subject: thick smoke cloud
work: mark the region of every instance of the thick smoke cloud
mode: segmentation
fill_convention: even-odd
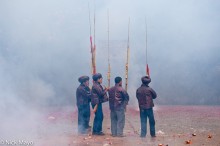
[[[104,84],[107,85],[106,77],[107,71],[107,11],[109,8],[110,28],[110,56],[112,71],[112,86],[114,77],[118,75],[123,77],[125,73],[125,68],[128,26],[128,20],[130,16],[130,45],[129,92],[131,96],[131,100],[136,102],[135,95],[135,91],[140,85],[140,79],[145,73],[145,17],[147,21],[148,46],[148,61],[150,68],[152,80],[151,86],[158,92],[159,97],[157,101],[160,104],[220,104],[219,79],[220,81],[220,59],[219,50],[220,18],[219,2],[214,0],[208,1],[171,1],[173,0],[152,2],[152,1],[106,1],[98,2],[97,0],[95,5],[96,19],[97,70],[103,74],[104,78]],[[0,87],[1,109],[5,109],[12,103],[44,106],[49,105],[75,105],[75,91],[78,85],[77,78],[82,75],[91,75],[89,34],[90,36],[89,24],[88,1],[72,1],[68,0],[64,1],[29,1],[25,0],[17,1],[8,1],[4,0],[0,2],[0,17],[1,21],[0,26]],[[90,1],[91,17],[92,22],[94,9],[93,1]]]
[[[148,1],[144,0],[132,1],[123,0],[119,1],[115,0],[95,1],[96,21],[97,69],[104,77],[104,85],[107,85],[107,10],[109,10],[110,36],[110,54],[112,77],[111,84],[113,85],[114,77],[121,76],[124,78],[125,72],[126,52],[128,32],[128,20],[130,16],[130,54],[129,77],[129,90],[132,106],[138,107],[135,95],[135,91],[141,84],[140,79],[145,73],[145,32],[145,17],[147,22],[147,33],[148,63],[150,67],[152,82],[150,85],[157,91],[158,95],[157,104],[177,104],[220,105],[220,56],[219,51],[220,45],[219,41],[220,27],[220,2],[213,0],[196,0],[178,1],[170,0]],[[1,138],[37,137],[40,123],[45,115],[42,109],[49,109],[49,106],[57,106],[59,107],[67,105],[75,106],[75,92],[78,85],[78,77],[82,75],[91,75],[91,59],[89,38],[90,34],[89,24],[88,1],[64,0],[66,1],[40,0],[36,1],[20,0],[1,0],[0,5],[0,100]],[[91,20],[93,23],[94,3],[89,1],[91,12]]]

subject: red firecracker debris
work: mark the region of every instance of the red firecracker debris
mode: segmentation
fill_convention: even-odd
[[[185,141],[186,144],[191,144],[193,142],[190,140]]]

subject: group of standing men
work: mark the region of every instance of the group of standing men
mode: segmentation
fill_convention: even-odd
[[[86,134],[91,127],[89,126],[90,114],[90,101],[95,114],[93,124],[92,135],[104,135],[102,128],[102,124],[104,116],[103,115],[102,103],[109,101],[110,112],[111,122],[111,133],[113,137],[124,137],[123,132],[124,127],[125,123],[125,111],[129,100],[129,96],[125,89],[122,88],[122,77],[115,77],[115,86],[111,87],[110,89],[102,87],[102,75],[99,73],[92,75],[93,83],[92,89],[89,88],[89,76],[81,76],[78,80],[80,84],[76,92],[76,96],[78,111],[78,132],[82,134]],[[141,132],[140,137],[146,137],[147,131],[147,117],[149,118],[150,128],[150,133],[152,137],[155,137],[155,122],[154,118],[153,109],[154,104],[153,101],[157,96],[156,92],[150,87],[148,85],[151,81],[150,77],[146,76],[141,78],[142,82],[142,86],[138,88],[136,92],[136,96],[138,100],[140,112],[141,124]]]

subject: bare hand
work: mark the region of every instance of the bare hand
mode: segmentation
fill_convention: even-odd
[[[105,91],[109,91],[109,88],[105,88]]]

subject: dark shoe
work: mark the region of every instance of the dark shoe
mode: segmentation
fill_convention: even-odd
[[[103,132],[95,132],[91,133],[94,135],[98,135],[102,136],[105,135]]]
[[[98,135],[106,135],[102,132],[99,132]]]
[[[115,137],[118,135],[113,134],[110,136]]]
[[[119,135],[116,136],[118,137],[127,137],[125,135],[121,134]]]
[[[155,138],[156,138],[156,135],[153,135],[150,137]]]

